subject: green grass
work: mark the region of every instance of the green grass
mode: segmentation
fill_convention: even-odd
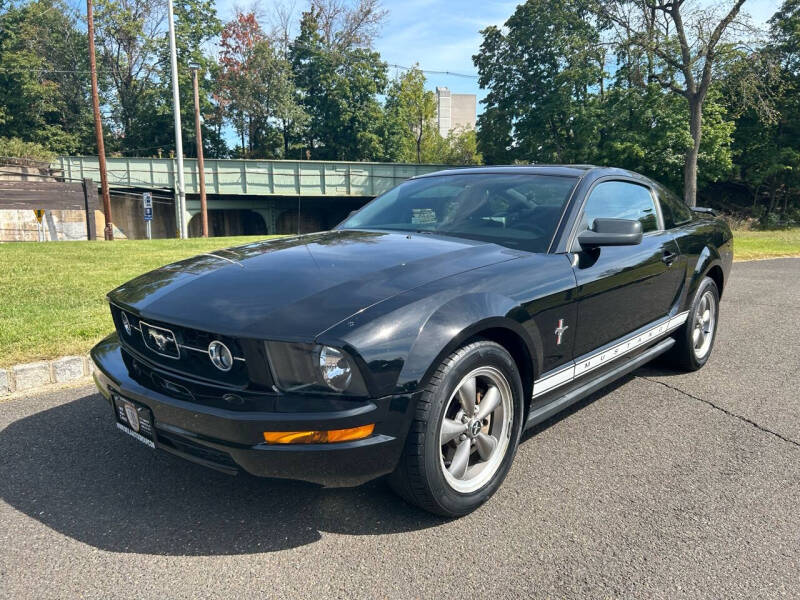
[[[65,355],[85,353],[113,327],[105,300],[108,291],[137,275],[157,267],[192,255],[257,239],[240,237],[210,239],[98,242],[20,243],[0,243],[0,367]],[[800,256],[800,228],[780,231],[735,231],[734,249],[736,261],[786,256]]]
[[[738,230],[734,231],[734,261],[741,261],[781,257],[800,256],[800,228],[770,231],[748,231]]]
[[[114,328],[105,298],[107,292],[137,275],[168,263],[205,252],[262,238],[251,237],[138,241],[31,243],[0,243],[0,367],[59,356],[84,353]]]

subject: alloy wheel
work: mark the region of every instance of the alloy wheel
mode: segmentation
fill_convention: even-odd
[[[708,290],[701,297],[694,315],[693,320],[692,342],[696,359],[702,359],[709,353],[713,339],[715,325],[716,323],[716,302],[712,291]]]
[[[494,367],[479,367],[466,375],[460,382],[450,397],[446,407],[440,429],[439,443],[441,448],[440,465],[446,481],[455,490],[462,493],[469,493],[479,489],[489,482],[502,463],[509,445],[514,409],[510,385],[503,374]]]

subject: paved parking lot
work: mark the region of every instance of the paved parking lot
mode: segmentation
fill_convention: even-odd
[[[721,306],[721,328],[713,357],[703,371],[685,376],[653,367],[645,368],[526,435],[505,485],[484,508],[458,521],[443,521],[403,504],[380,481],[355,489],[324,489],[308,484],[226,476],[151,451],[115,430],[106,404],[88,387],[0,403],[0,596],[12,598],[77,597],[249,598],[412,597],[443,598],[518,597],[800,597],[800,259],[736,264]]]

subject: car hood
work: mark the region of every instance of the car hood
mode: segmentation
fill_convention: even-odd
[[[308,340],[364,308],[418,286],[465,271],[516,258],[519,253],[493,244],[426,234],[393,233],[373,231],[340,230],[264,241],[202,255],[175,263],[137,277],[108,294],[110,301],[150,319],[231,336],[288,340]]]

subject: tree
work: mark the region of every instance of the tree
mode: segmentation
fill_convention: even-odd
[[[770,20],[770,34],[766,44],[758,51],[742,57],[740,61],[757,70],[761,80],[766,82],[771,94],[771,111],[748,105],[737,120],[734,145],[740,178],[750,188],[755,216],[760,216],[765,225],[791,221],[789,213],[792,195],[797,199],[800,177],[800,0],[786,0]],[[739,70],[733,70],[726,84],[732,88],[741,87]],[[781,214],[777,214],[781,194],[783,200]],[[762,198],[766,201],[764,206],[759,206]]]
[[[617,79],[605,92],[603,100],[599,103],[597,145],[593,162],[633,170],[652,177],[673,189],[681,190],[683,183],[683,167],[686,150],[693,143],[687,122],[685,101],[674,94],[665,93],[659,84],[652,83],[643,87],[627,84],[628,77],[622,68],[617,74]],[[732,166],[731,146],[734,122],[729,116],[719,90],[712,90],[706,102],[705,132],[698,157],[702,185],[716,180],[730,173]]]
[[[0,137],[16,138],[39,145],[56,153],[92,152],[93,147],[91,111],[88,96],[87,60],[85,49],[85,33],[80,30],[77,19],[61,0],[36,0],[24,4],[8,6],[0,15]]]
[[[158,146],[157,140],[167,146],[169,129],[155,123],[154,116],[165,113],[157,85],[159,74],[159,44],[163,38],[163,30],[166,17],[165,3],[157,0],[97,0],[95,7],[95,24],[102,81],[107,92],[106,102],[110,108],[117,140],[123,152],[130,155],[135,155]]]
[[[442,151],[436,155],[430,156],[426,162],[437,163],[441,163],[453,165],[479,165],[483,163],[483,158],[478,149],[476,130],[469,128],[464,129],[455,129],[449,132],[447,138],[442,138],[438,131],[435,132],[439,139],[443,139],[444,142]]]
[[[225,26],[222,36],[220,62],[220,100],[240,136],[242,150],[245,156],[287,156],[292,138],[306,120],[306,115],[298,103],[291,67],[282,50],[280,41],[267,37],[253,13],[237,13],[236,18]]]
[[[414,157],[417,163],[422,162],[422,145],[424,136],[436,128],[435,120],[436,112],[436,100],[433,92],[425,89],[426,78],[417,65],[411,69],[407,71],[389,86],[385,108],[389,119],[396,119],[398,123],[400,151],[403,156],[402,160],[410,162],[410,156]]]
[[[311,10],[315,15],[319,32],[326,47],[332,50],[343,52],[355,48],[369,48],[382,26],[388,12],[380,7],[380,0],[358,0],[353,4],[343,0],[311,0]]]
[[[382,108],[376,97],[384,92],[387,84],[386,66],[378,53],[369,49],[372,32],[381,19],[376,16],[377,1],[364,1],[350,8],[337,0],[315,0],[309,10],[302,14],[299,34],[291,44],[290,56],[295,82],[300,91],[300,103],[309,119],[302,138],[314,157],[338,160],[365,160],[382,154],[384,150],[380,134],[383,117]]]
[[[692,6],[691,0],[617,0],[598,3],[599,14],[615,26],[620,53],[635,55],[637,49],[646,64],[646,83],[655,82],[670,92],[684,99],[688,104],[688,122],[692,142],[687,149],[684,158],[684,200],[691,206],[696,205],[697,185],[697,169],[703,131],[703,109],[713,82],[718,75],[718,60],[731,36],[731,29],[741,22],[736,19],[745,0],[734,0],[712,6]]]
[[[219,85],[217,100],[223,108],[240,138],[241,150],[247,155],[248,150],[252,151],[253,126],[251,113],[252,99],[250,92],[252,85],[249,80],[251,73],[249,67],[256,44],[265,39],[265,35],[253,12],[245,13],[237,11],[235,18],[223,27],[221,37],[219,62],[220,66]],[[246,138],[250,146],[246,147]]]
[[[297,93],[294,83],[290,63],[280,56],[270,40],[259,41],[254,47],[249,66],[251,74],[249,81],[250,111],[256,126],[254,133],[258,140],[280,137],[280,148],[262,149],[260,155],[288,157],[292,138],[298,134],[307,120],[307,115],[297,101]],[[254,147],[266,146],[266,144],[255,142]]]
[[[584,162],[591,159],[597,121],[591,87],[602,81],[604,53],[597,28],[592,20],[588,2],[581,0],[528,0],[518,7],[502,28],[491,26],[482,31],[483,39],[479,53],[472,58],[478,70],[480,87],[490,89],[483,102],[487,108],[479,118],[478,146],[490,161],[507,162],[522,160],[541,162]]]

